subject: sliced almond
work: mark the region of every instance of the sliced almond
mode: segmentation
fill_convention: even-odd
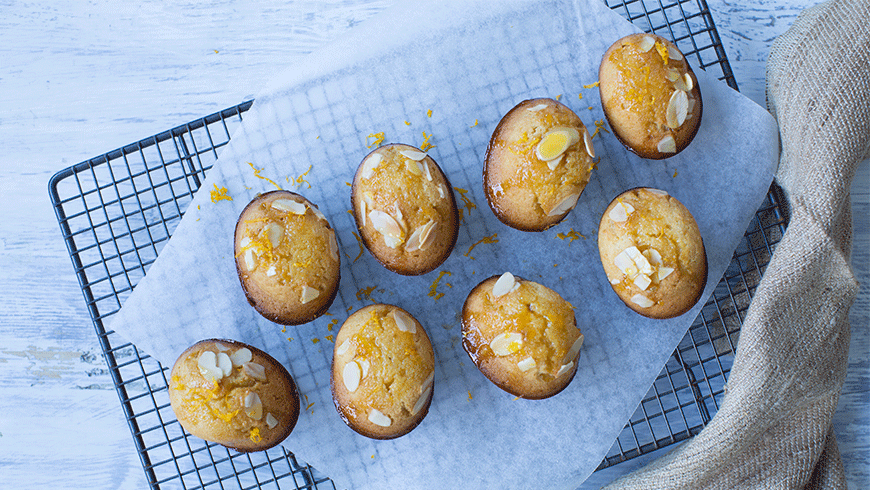
[[[683,59],[683,56],[681,52],[676,48],[674,46],[668,45],[668,52],[669,58],[674,60],[679,61]]]
[[[242,347],[229,356],[234,367],[239,367],[248,362],[252,360],[252,353],[248,348]]]
[[[273,264],[267,269],[265,274],[267,277],[271,277],[277,275],[277,270],[276,265]]]
[[[428,400],[430,394],[432,389],[431,385],[423,391],[418,398],[414,406],[411,410],[411,415],[416,415],[425,405]]]
[[[548,107],[548,104],[544,103],[543,104],[539,104],[535,106],[526,109],[530,112],[537,112],[544,109]]]
[[[668,126],[673,129],[679,128],[685,121],[688,109],[688,101],[686,92],[677,89],[670,98],[666,112],[666,122]]]
[[[639,272],[647,275],[652,274],[653,270],[649,262],[636,246],[630,246],[618,254],[614,259],[614,263],[625,275],[632,276]]]
[[[329,240],[329,246],[331,258],[335,261],[339,261],[339,252],[336,235],[334,231],[330,229]]]
[[[667,192],[663,190],[652,188],[645,188],[645,190],[655,195],[660,196],[669,196],[668,192]]]
[[[390,418],[378,410],[372,408],[368,415],[368,420],[372,423],[379,426],[384,427],[389,427],[392,422]]]
[[[265,420],[266,424],[269,429],[273,429],[278,424],[278,420],[270,413],[267,413]]]
[[[360,210],[359,216],[360,220],[360,226],[365,228],[367,217],[367,204],[365,199],[359,200]]]
[[[427,157],[427,153],[415,150],[401,150],[399,153],[410,160],[416,161],[420,161]]]
[[[650,264],[654,265],[658,265],[662,264],[662,258],[660,253],[656,249],[652,248],[649,248],[642,253],[648,260]]]
[[[423,170],[420,162],[412,160],[405,160],[405,166],[404,164],[406,170],[413,175],[418,176],[422,175]]]
[[[258,262],[254,253],[253,249],[246,249],[243,254],[243,260],[245,267],[248,272],[253,272],[257,268]]]
[[[445,192],[443,184],[437,187],[439,194],[440,198],[444,199],[446,194]]]
[[[408,239],[405,248],[408,252],[412,252],[424,249],[428,246],[430,241],[429,238],[433,236],[432,231],[436,224],[433,220],[429,220],[426,224],[417,227]]]
[[[497,298],[502,296],[512,291],[516,281],[513,275],[509,272],[504,272],[506,273],[502,274],[493,286],[492,295]]]
[[[358,358],[357,361],[362,371],[362,378],[366,377],[369,371],[370,367],[370,363],[367,359],[363,358]]]
[[[690,119],[689,118],[693,112],[696,102],[694,98],[690,97],[688,99],[687,111],[689,115],[687,115],[687,119]]]
[[[680,79],[680,71],[674,68],[670,68],[669,70],[668,68],[666,75],[667,79],[671,82],[675,82]]]
[[[532,369],[536,369],[536,363],[534,359],[530,356],[522,360],[517,363],[518,368],[523,372],[527,372]]]
[[[421,165],[424,173],[427,179],[430,183],[433,179],[429,166],[425,160],[420,162]]]
[[[649,276],[642,274],[638,274],[634,279],[634,283],[638,288],[642,290],[646,290],[652,282]]]
[[[243,250],[245,249],[251,244],[252,240],[250,237],[246,236],[240,240],[239,247]]]
[[[581,193],[579,191],[577,192],[571,193],[566,196],[547,212],[547,216],[558,216],[564,214],[573,209],[577,202]]]
[[[675,269],[670,267],[659,267],[658,272],[658,280],[661,281],[665,279],[667,277],[672,273],[673,273]]]
[[[216,357],[217,367],[221,369],[223,376],[228,376],[231,374],[233,365],[231,360],[229,356],[224,352],[219,352]]]
[[[643,53],[649,52],[655,44],[655,39],[651,36],[645,36],[641,38],[641,39],[638,45],[639,50]]]
[[[359,386],[362,375],[361,369],[358,363],[354,361],[349,361],[344,367],[342,371],[342,378],[344,385],[348,391],[352,393],[356,391]]]
[[[347,352],[350,347],[351,343],[351,339],[346,339],[337,347],[336,352],[337,355],[342,356]]]
[[[564,157],[564,153],[558,157],[549,161],[546,162],[548,167],[551,171],[558,167],[558,166],[562,161]]]
[[[587,153],[591,158],[595,158],[595,154],[594,147],[591,136],[588,131],[584,128],[583,136],[585,147]]]
[[[637,293],[630,299],[632,303],[636,304],[643,308],[648,308],[654,305],[655,303],[645,296],[643,294]]]
[[[621,283],[622,282],[618,279],[614,278],[615,279],[611,279],[610,282],[613,285],[617,285]]]
[[[211,351],[203,351],[197,359],[197,365],[202,376],[207,380],[214,381],[218,381],[224,377],[223,370],[217,365],[217,357],[215,353]]]
[[[382,154],[378,153],[372,153],[363,163],[362,167],[361,178],[368,179],[372,177],[375,169],[380,165],[384,158]]]
[[[301,294],[300,299],[300,304],[306,304],[320,296],[320,292],[318,289],[310,287],[307,285],[303,285]]]
[[[264,226],[262,233],[269,241],[273,249],[279,246],[284,234],[284,228],[280,224],[273,222],[269,222]]]
[[[579,133],[575,128],[567,127],[556,127],[545,133],[536,148],[536,156],[542,161],[549,161],[558,158],[571,146],[580,141],[580,137]]]
[[[413,318],[402,310],[395,309],[390,312],[395,322],[398,329],[403,332],[407,332],[412,334],[416,334],[416,324]]]
[[[404,242],[402,231],[397,221],[391,215],[379,210],[374,210],[369,213],[369,218],[375,230],[382,234],[385,244],[391,248],[396,248]]]
[[[523,337],[521,333],[511,332],[507,332],[496,336],[490,343],[490,347],[497,356],[506,356],[517,352],[522,348],[523,342]]]
[[[242,367],[245,374],[250,377],[256,379],[260,381],[267,381],[267,379],[264,366],[254,362],[246,362]]]
[[[571,370],[574,366],[574,363],[575,362],[571,361],[567,363],[562,365],[556,375],[557,378],[571,371]]]
[[[307,208],[305,204],[291,199],[277,199],[271,203],[270,207],[281,212],[290,213],[298,215],[304,215]]]
[[[657,147],[657,151],[664,153],[676,153],[676,142],[671,134],[667,134],[658,142]]]
[[[420,390],[422,392],[424,391],[433,383],[434,379],[434,369],[427,377],[421,385]]]
[[[629,215],[635,211],[635,209],[631,204],[623,202],[620,199],[607,215],[615,222],[625,222],[628,218]]]
[[[584,342],[584,335],[581,333],[579,337],[575,341],[572,346],[566,354],[564,358],[563,363],[572,362],[575,360]]]
[[[250,391],[246,394],[244,401],[245,411],[247,416],[254,420],[261,420],[263,413],[263,406],[260,398],[256,392]]]
[[[328,221],[327,220],[325,216],[316,206],[313,206],[310,208],[313,214],[319,219],[324,221]]]

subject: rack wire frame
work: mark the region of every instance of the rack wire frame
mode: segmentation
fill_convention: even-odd
[[[291,452],[280,448],[253,454],[238,453],[186,434],[169,406],[167,368],[106,327],[106,320],[116,313],[170,237],[209,170],[254,101],[245,102],[63,169],[51,178],[48,192],[105,359],[150,487],[336,489],[333,481],[308,465],[299,463]],[[687,439],[700,432],[719,408],[744,318],[757,285],[787,225],[774,186],[756,214],[722,279],[598,468],[602,469]],[[643,29],[673,40],[692,63],[712,73],[736,90],[737,86],[705,0],[629,0],[622,2],[604,1],[607,5]]]

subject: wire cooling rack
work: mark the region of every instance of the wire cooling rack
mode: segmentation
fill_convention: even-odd
[[[49,182],[50,197],[90,314],[149,484],[154,488],[220,488],[335,489],[334,482],[311,467],[298,462],[292,453],[281,448],[245,455],[185,434],[176,420],[169,403],[167,369],[105,326],[106,319],[115,314],[169,239],[208,171],[254,101],[248,101],[104,154],[58,172]],[[719,408],[744,316],[764,270],[787,225],[774,188],[756,214],[721,281],[598,468],[601,469],[692,437],[700,431]],[[621,2],[604,2],[642,29],[673,40],[693,64],[697,65],[738,89],[705,0],[632,0]]]

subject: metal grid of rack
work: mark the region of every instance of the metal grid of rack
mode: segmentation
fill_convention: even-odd
[[[281,448],[245,455],[185,434],[169,406],[167,369],[105,326],[106,319],[116,313],[170,237],[206,174],[254,101],[246,102],[106,153],[58,172],[49,183],[49,192],[66,245],[147,478],[152,488],[166,487],[201,488],[258,488],[335,489],[334,482],[311,467],[297,462],[293,454]],[[771,191],[753,220],[720,283],[598,468],[603,468],[692,437],[702,429],[718,409],[730,369],[742,321],[763,272],[786,226],[775,192]],[[605,0],[608,5],[646,31],[674,40],[690,61],[737,88],[705,0],[632,0],[617,3]]]

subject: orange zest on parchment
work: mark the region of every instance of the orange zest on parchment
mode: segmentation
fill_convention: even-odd
[[[275,186],[279,190],[283,190],[281,186],[274,181],[267,177],[261,175],[262,168],[256,168],[252,162],[246,162],[254,171],[254,176],[258,178],[266,181],[270,183]]]
[[[385,138],[385,132],[378,132],[376,133],[372,133],[367,136],[366,141],[368,149],[374,147],[372,146],[378,147],[382,144]],[[374,141],[370,144],[368,143],[373,137]]]
[[[227,187],[218,187],[217,184],[214,184],[214,189],[210,193],[211,199],[214,204],[221,200],[225,200],[232,201],[232,197],[227,194]]]
[[[471,245],[468,250],[464,255],[475,261],[475,258],[472,256],[470,254],[475,247],[481,244],[491,244],[496,243],[499,241],[497,237],[497,232],[490,236],[486,236]]]
[[[440,271],[439,275],[433,282],[430,286],[428,296],[433,297],[436,301],[445,295],[444,293],[436,291],[441,280],[445,275],[449,276],[453,274],[448,271]],[[452,285],[448,283],[444,283],[449,287],[452,288]]]

